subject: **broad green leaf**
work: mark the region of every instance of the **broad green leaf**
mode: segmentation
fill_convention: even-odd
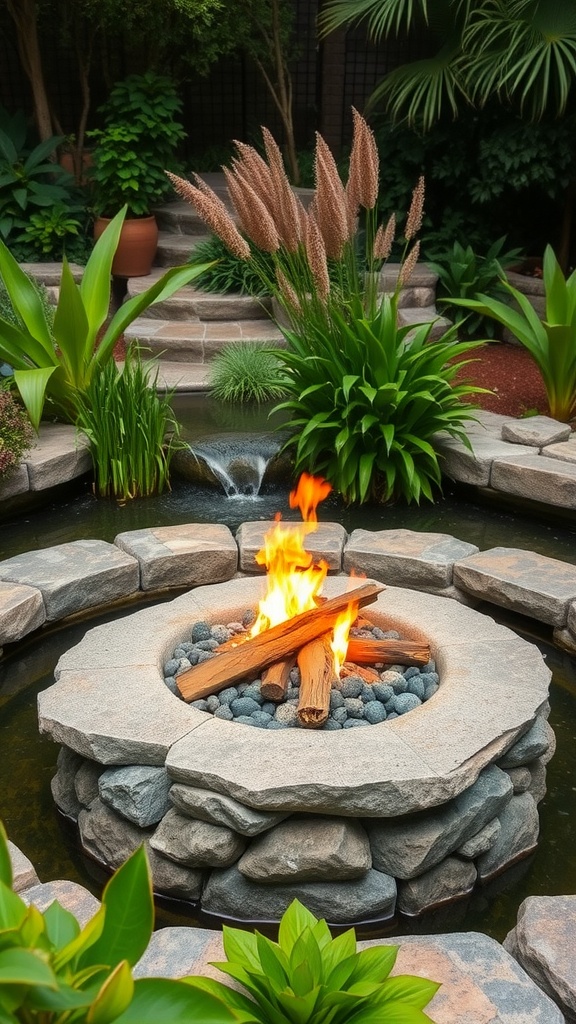
[[[65,364],[67,378],[71,386],[82,391],[86,381],[85,343],[89,328],[88,322],[80,291],[73,278],[66,258],[64,258],[61,279],[59,300],[54,319],[54,335],[60,351],[61,362]]]
[[[54,968],[58,973],[65,966],[81,956],[88,948],[96,943],[103,931],[106,912],[102,904],[97,911],[76,937],[71,940],[54,955]],[[86,965],[90,967],[95,964],[91,961]],[[78,968],[78,962],[75,967]]]
[[[43,305],[37,290],[31,281],[20,267],[4,243],[0,240],[0,273],[14,309],[25,325],[32,337],[36,339],[48,354],[53,350],[52,340]]]
[[[31,368],[35,366],[57,365],[57,359],[53,346],[48,353],[43,346],[25,330],[5,320],[0,317],[0,354],[9,361],[11,366],[20,369]]]
[[[59,950],[70,943],[79,935],[81,930],[78,922],[72,913],[67,910],[56,900],[52,902],[43,915],[47,936],[55,949]]]
[[[115,1024],[193,1024],[254,1024],[259,1018],[235,1006],[231,1007],[212,993],[182,982],[165,979],[142,979],[135,982],[133,1000],[127,1008],[116,1020]]]
[[[401,1002],[415,1007],[421,1010],[428,1004],[440,987],[440,984],[420,977],[407,975],[398,975],[386,980],[381,987],[378,998],[378,1002]]]
[[[252,933],[224,925],[222,934],[224,951],[229,961],[234,962],[246,968],[259,968],[259,960],[256,936]]]
[[[20,944],[28,948],[34,948],[49,951],[51,947],[46,931],[44,916],[35,906],[31,905],[28,909],[26,917],[19,930],[20,940]]]
[[[12,889],[0,881],[0,937],[3,931],[10,931],[20,928],[26,917],[28,908],[21,898]]]
[[[154,914],[150,873],[145,850],[142,846],[117,870],[107,883],[102,896],[102,906],[105,912],[104,926],[98,940],[83,952],[78,966],[86,966],[101,963],[114,967],[122,960],[127,960],[132,967],[139,960],[148,945],[153,926]]]
[[[111,221],[95,244],[85,267],[80,286],[80,292],[88,323],[88,332],[85,339],[84,356],[88,358],[94,347],[98,332],[107,319],[109,312],[111,285],[111,270],[113,258],[117,248],[121,230],[128,207],[124,207]]]
[[[57,988],[57,981],[52,970],[46,961],[31,950],[14,948],[0,952],[0,986],[7,985],[44,986],[51,988]]]
[[[91,1005],[86,1018],[86,1024],[112,1024],[130,1004],[134,991],[134,983],[128,962],[124,960],[117,965],[115,969],[107,978]]]
[[[381,1005],[369,1005],[347,1018],[346,1024],[382,1024],[385,1020],[385,1024],[433,1024],[430,1017],[417,1008],[403,1003],[388,1003],[384,1012]]]
[[[44,405],[47,386],[52,375],[57,371],[58,367],[52,366],[27,370],[15,370],[14,379],[33,426],[38,432]]]
[[[265,975],[268,981],[275,989],[282,990],[286,988],[288,984],[288,970],[289,968],[288,959],[280,946],[268,939],[256,931],[257,948],[262,971]]]
[[[243,993],[229,987],[214,979],[201,976],[193,976],[180,979],[182,983],[189,985],[193,990],[210,994],[215,998],[224,1002],[228,1009],[246,1014],[252,1019],[263,1024],[270,1024],[270,1016],[265,1013],[262,1007],[257,1004]]]
[[[323,952],[323,961],[326,977],[330,976],[329,975],[340,962],[346,961],[353,957],[356,951],[356,937],[354,929],[349,929],[333,939],[330,945],[325,948]]]
[[[0,822],[0,882],[10,890],[12,886],[13,878],[12,864],[8,846],[8,840],[6,830],[1,820]]]

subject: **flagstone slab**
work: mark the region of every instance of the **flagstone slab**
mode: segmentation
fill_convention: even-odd
[[[29,483],[28,470],[25,463],[19,463],[21,464],[14,468],[7,477],[0,480],[0,501],[6,500],[21,494],[26,493],[29,489]]]
[[[567,623],[570,604],[576,599],[576,566],[537,553],[515,548],[497,547],[468,557],[454,565],[454,583],[468,593],[493,603],[558,627],[563,627]]]
[[[568,440],[571,434],[571,426],[547,416],[539,415],[520,419],[510,420],[502,426],[502,439],[517,444],[527,445],[541,448],[548,445]]]
[[[494,460],[489,484],[496,490],[548,504],[566,508],[576,508],[576,465],[536,453],[532,449],[532,454],[513,454],[503,457],[498,457]]]
[[[46,617],[46,612],[41,592],[37,588],[11,583],[0,583],[0,645],[18,640],[42,625]]]
[[[576,963],[574,955],[576,944],[576,896],[572,895],[558,896],[532,896],[523,901],[520,907],[516,926],[505,939],[504,947],[517,961],[538,986],[557,1003],[568,1022],[576,1021]]]
[[[329,571],[340,572],[342,567],[342,557],[347,534],[343,527],[337,523],[319,523],[317,529],[311,529],[312,524],[294,523],[283,521],[281,525],[283,529],[290,531],[302,530],[303,526],[308,531],[304,541],[305,550],[310,553],[316,563],[320,558],[327,562]],[[235,534],[239,550],[239,567],[242,571],[265,574],[266,567],[257,563],[254,556],[263,549],[265,536],[275,523],[271,521],[244,522]]]
[[[46,611],[46,621],[53,621],[85,609],[107,604],[138,592],[139,588],[138,562],[113,545],[101,540],[78,540],[48,548],[32,551],[15,556],[0,563],[0,581],[17,583],[37,588],[42,594]]]
[[[563,461],[576,465],[576,434],[572,434],[568,440],[556,444],[552,444],[546,447],[543,453],[546,457]]]
[[[150,528],[118,534],[114,541],[115,545],[138,560],[140,568],[140,586],[143,591],[216,583],[231,579],[237,570],[238,549],[230,530],[225,525],[202,524],[187,524],[183,525]]]
[[[15,844],[8,840],[8,849],[12,870],[12,887],[14,891],[19,893],[40,883],[37,873],[31,861]]]
[[[82,927],[94,916],[100,906],[99,900],[80,884],[66,880],[55,880],[34,886],[21,892],[20,897],[28,906],[33,905],[43,912],[56,900],[67,910],[72,913]]]
[[[384,581],[389,581],[395,585],[425,589],[429,587],[441,588],[450,586],[453,581],[453,566],[455,561],[477,553],[479,549],[474,545],[463,542],[447,534],[425,533],[402,529],[373,531],[358,529],[353,531],[344,549],[343,569],[346,573],[354,570]]]
[[[487,488],[490,483],[493,463],[496,459],[507,458],[513,449],[516,455],[522,453],[533,456],[534,450],[528,446],[513,446],[499,438],[485,433],[479,429],[472,431],[467,427],[471,449],[458,439],[447,436],[435,441],[435,448],[439,454],[442,473],[459,482]]]
[[[79,433],[73,426],[66,424],[43,424],[36,444],[25,457],[29,480],[30,491],[40,491],[66,482],[92,470],[92,459],[89,451],[87,438]]]

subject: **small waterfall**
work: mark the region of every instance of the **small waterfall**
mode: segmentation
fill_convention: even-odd
[[[196,441],[190,447],[194,456],[203,460],[220,483],[228,497],[240,495],[247,496],[258,496],[269,461],[279,452],[284,439],[274,434],[235,433],[207,435]]]

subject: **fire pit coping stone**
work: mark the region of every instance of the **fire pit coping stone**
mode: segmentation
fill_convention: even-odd
[[[107,765],[130,764],[165,765],[173,781],[223,794],[259,811],[311,811],[366,817],[394,816],[444,803],[473,784],[483,768],[497,760],[523,735],[546,706],[550,673],[537,649],[488,618],[458,604],[418,592],[388,587],[369,610],[372,620],[411,638],[430,641],[443,685],[427,704],[389,723],[339,733],[302,730],[262,731],[217,719],[180,701],[162,684],[161,665],[195,620],[233,621],[260,597],[264,581],[254,577],[196,589],[170,602],[90,630],[81,643],[62,656],[56,670],[56,684],[39,694],[39,730],[85,757]],[[330,577],[324,589],[328,597],[349,589],[349,578]]]
[[[352,532],[344,551],[343,570],[348,573],[353,569],[378,579],[393,580],[395,585],[421,589],[450,587],[453,582],[453,563],[478,553],[478,547],[445,534],[435,533],[420,533],[403,529],[372,531],[357,529]]]
[[[319,523],[317,529],[307,535],[304,545],[306,550],[312,554],[314,561],[322,559],[328,564],[329,571],[340,573],[344,549],[348,535],[343,527],[337,523]],[[272,521],[259,521],[257,522],[245,522],[239,528],[235,536],[239,551],[239,567],[241,571],[260,574],[265,572],[265,566],[257,564],[254,556],[263,548],[266,533],[275,525]],[[290,529],[301,528],[303,524],[282,521],[282,527]]]

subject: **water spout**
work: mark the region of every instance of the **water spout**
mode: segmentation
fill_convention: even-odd
[[[283,440],[274,434],[246,434],[225,434],[205,436],[190,446],[195,457],[204,461],[214,476],[221,484],[226,495],[230,497],[241,495],[258,496],[269,461],[279,452]]]

